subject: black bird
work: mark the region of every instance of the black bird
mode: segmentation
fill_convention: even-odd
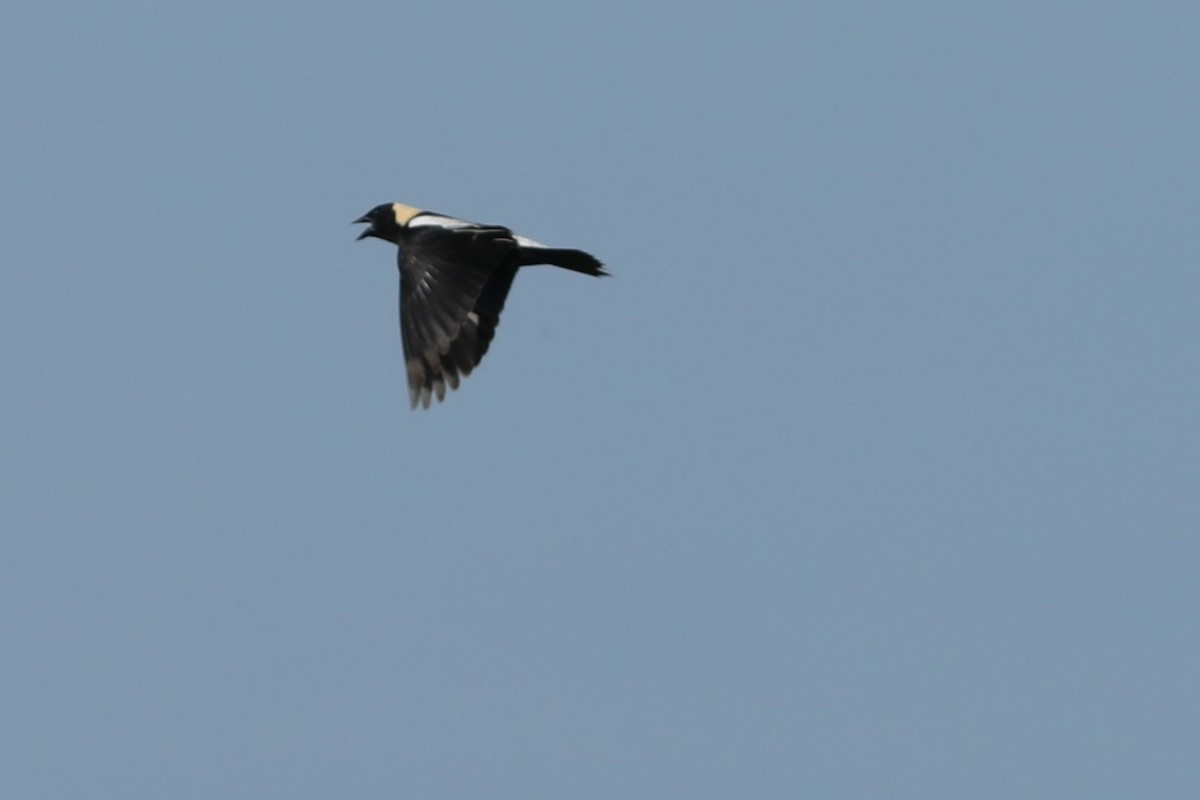
[[[452,390],[478,365],[487,351],[517,270],[523,266],[552,265],[593,276],[609,275],[595,257],[580,250],[548,247],[497,225],[483,225],[397,203],[379,205],[354,222],[370,225],[357,238],[377,237],[398,245],[400,326],[405,357],[411,405],[429,408],[432,397],[444,400],[447,383]]]

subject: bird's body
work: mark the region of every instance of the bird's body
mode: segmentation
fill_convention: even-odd
[[[501,226],[483,225],[396,203],[377,206],[355,222],[370,224],[358,238],[376,237],[397,244],[400,279],[400,322],[411,404],[429,408],[433,398],[444,399],[447,385],[454,390],[486,354],[512,283],[519,267],[546,264],[596,276],[607,275],[598,259],[580,250],[548,247]]]

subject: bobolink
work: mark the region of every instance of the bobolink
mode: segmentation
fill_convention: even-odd
[[[554,248],[515,234],[506,227],[474,223],[398,203],[379,205],[354,222],[370,225],[357,238],[377,237],[398,245],[398,264],[400,276],[400,323],[411,405],[429,408],[433,397],[444,400],[447,384],[454,390],[486,354],[517,270],[523,266],[552,265],[593,276],[608,275],[598,260],[582,250]]]

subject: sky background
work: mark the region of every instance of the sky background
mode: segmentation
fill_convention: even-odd
[[[1200,272],[1200,6],[1192,2],[474,2],[300,3],[7,3],[0,32],[0,493],[0,796],[15,798],[1091,798],[1200,797]],[[519,275],[488,358],[432,412],[409,411],[398,330],[394,248],[354,239],[353,218],[391,200],[512,228],[531,238],[595,252],[615,276],[602,281],[548,268]]]

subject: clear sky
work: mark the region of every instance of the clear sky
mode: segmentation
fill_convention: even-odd
[[[312,3],[285,3],[8,3],[0,33],[0,405],[0,796],[7,798],[988,798],[1200,797],[1200,227],[1200,6],[1193,2]],[[541,241],[593,251],[615,276],[601,281],[548,267],[519,275],[489,357],[447,402],[426,413],[409,411],[397,322],[394,248],[355,240],[354,218],[391,200],[511,228]]]

